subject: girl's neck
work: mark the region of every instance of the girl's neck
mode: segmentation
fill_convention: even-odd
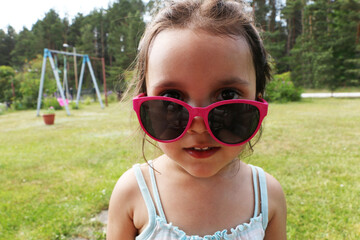
[[[218,182],[221,181],[232,181],[240,174],[243,163],[237,158],[236,158],[214,175],[210,177],[204,178],[193,176],[186,171],[174,161],[170,159],[165,154],[154,160],[154,166],[158,173],[162,175],[166,175],[170,176],[174,179],[175,178],[181,178],[181,182],[204,183],[210,183],[214,181]]]

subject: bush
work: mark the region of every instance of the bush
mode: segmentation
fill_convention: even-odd
[[[46,109],[47,109],[52,106],[56,110],[61,110],[62,108],[59,103],[55,97],[52,97],[48,98],[44,98],[43,103],[43,108]]]
[[[117,95],[114,93],[112,93],[108,95],[108,102],[110,103],[117,102]]]
[[[6,105],[1,103],[0,104],[0,115],[3,115],[5,113],[6,109]]]
[[[111,93],[109,94],[108,92],[107,99],[108,99],[108,103],[113,103],[118,101],[117,98],[117,97],[116,93],[109,92]],[[102,95],[102,99],[101,97],[103,103],[105,104],[105,95]]]
[[[11,87],[13,83],[14,85],[14,80],[15,72],[13,68],[9,66],[0,66],[0,102],[3,102],[11,100],[12,96],[12,89]]]
[[[91,105],[92,101],[93,101],[91,97],[88,96],[84,99],[83,103],[86,105]]]
[[[18,110],[23,109],[36,109],[41,75],[42,65],[43,59],[40,54],[37,58],[31,61],[24,65],[23,71],[16,73],[14,81],[16,96],[14,100],[18,100],[21,102],[14,108]],[[46,93],[53,93],[57,91],[56,83],[53,79],[53,75],[50,64],[48,64],[47,69],[45,73],[45,78],[43,92]]]
[[[77,101],[73,101],[68,105],[70,105],[72,110],[79,110],[81,108],[79,104],[77,107],[76,102]]]
[[[19,100],[17,100],[13,102],[11,107],[12,107],[13,110],[25,110],[27,109],[25,105]]]
[[[302,89],[295,86],[291,80],[290,76],[290,72],[287,72],[282,74],[274,75],[274,79],[267,85],[265,93],[265,99],[270,102],[284,102],[297,101],[301,100],[301,97]]]
[[[22,109],[18,109],[20,110],[27,109],[36,109],[37,105],[37,97],[33,96],[22,96],[24,97],[20,100],[21,106],[22,104]]]

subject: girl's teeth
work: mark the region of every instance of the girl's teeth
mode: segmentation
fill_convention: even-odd
[[[210,149],[210,147],[200,148],[194,147],[194,150],[201,151],[205,151]]]

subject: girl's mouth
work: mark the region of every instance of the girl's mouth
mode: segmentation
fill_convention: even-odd
[[[211,147],[207,147],[201,148],[194,147],[193,149],[197,151],[206,151],[211,149]]]
[[[221,147],[193,147],[189,148],[185,148],[184,150],[190,155],[195,158],[206,158],[211,156],[217,152],[220,148]]]

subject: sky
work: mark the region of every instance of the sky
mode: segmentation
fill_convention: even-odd
[[[93,10],[102,8],[107,9],[109,4],[113,3],[116,0],[0,0],[0,28],[7,32],[7,26],[10,25],[16,30],[17,34],[22,30],[24,26],[30,30],[35,23],[40,19],[40,20],[44,18],[46,13],[51,9],[54,9],[59,15],[61,19],[68,17],[70,24],[72,18],[77,15],[78,12],[82,13],[85,15],[89,14]]]

